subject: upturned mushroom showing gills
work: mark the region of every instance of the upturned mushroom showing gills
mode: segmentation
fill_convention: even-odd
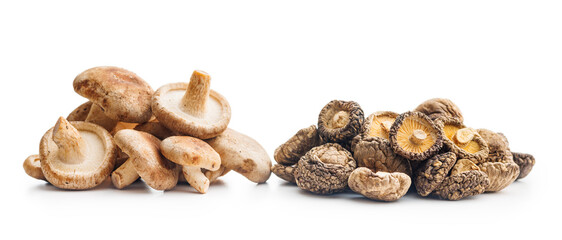
[[[436,124],[424,114],[419,112],[407,112],[400,115],[396,120],[392,126],[389,135],[391,146],[396,153],[410,160],[416,161],[420,161],[428,159],[440,150],[443,143],[443,134]]]
[[[436,121],[437,125],[441,128],[444,134],[444,144],[448,149],[456,154],[459,159],[468,159],[476,163],[480,163],[485,161],[489,151],[488,145],[485,140],[481,137],[475,129],[469,128],[467,127],[459,120],[455,118],[441,118]]]
[[[389,134],[391,126],[392,126],[399,114],[394,112],[388,111],[380,111],[372,114],[368,116],[365,122],[362,135],[365,137],[377,137],[385,139],[389,139]]]
[[[333,142],[340,143],[349,141],[361,131],[364,121],[364,114],[359,104],[353,101],[348,101],[334,100],[325,105],[321,111],[318,118],[318,132],[322,140],[329,142]]]
[[[81,122],[69,122],[60,116],[54,127],[47,131],[41,140],[40,149],[41,168],[47,181],[59,188],[76,190],[93,188],[103,182],[109,175],[114,166],[117,149],[112,137],[106,130],[99,126],[91,123]]]
[[[187,135],[203,139],[208,139],[219,135],[226,129],[231,117],[231,111],[230,106],[226,99],[218,93],[210,89],[211,78],[209,74],[199,70],[195,70],[192,75],[189,83],[175,83],[162,86],[154,93],[152,101],[152,110],[159,122],[169,129],[183,135]]]

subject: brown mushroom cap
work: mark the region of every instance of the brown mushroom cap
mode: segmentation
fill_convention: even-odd
[[[484,162],[488,156],[489,150],[488,145],[482,136],[480,136],[477,131],[471,128],[467,128],[461,121],[456,118],[446,118],[441,118],[436,121],[437,125],[442,129],[445,137],[443,138],[444,142],[448,149],[456,154],[459,159],[468,159],[476,163]]]
[[[484,172],[476,170],[472,170],[470,171],[462,172],[458,174],[449,176],[444,180],[440,186],[436,189],[434,193],[438,196],[443,199],[452,200],[459,200],[463,198],[480,194],[484,192],[489,183],[488,176]]]
[[[497,133],[487,129],[478,129],[477,131],[479,135],[483,138],[486,143],[488,144],[489,150],[488,156],[486,157],[485,162],[505,162],[503,163],[513,162],[513,156],[509,148],[509,144],[506,137],[502,133]]]
[[[427,196],[440,186],[441,184],[455,164],[456,160],[456,155],[451,152],[436,155],[428,160],[423,162],[421,166],[417,168],[415,175],[415,186],[417,191],[420,196]]]
[[[67,117],[67,121],[85,121],[90,111],[91,107],[93,103],[91,101],[87,101],[79,106],[70,113]]]
[[[354,146],[353,153],[354,158],[357,162],[357,167],[365,167],[377,172],[381,171],[384,172],[401,172],[411,176],[412,170],[408,160],[394,153],[388,140],[378,137],[369,137],[363,138],[359,135],[354,138],[360,138]]]
[[[164,157],[160,152],[160,140],[150,134],[130,129],[125,129],[115,133],[115,142],[133,161],[133,166],[141,178],[151,187],[156,190],[168,190],[174,188],[178,181],[178,171],[175,164]]]
[[[410,160],[419,161],[427,159],[431,157],[441,149],[443,141],[443,134],[440,128],[430,119],[425,114],[418,112],[407,112],[400,115],[396,120],[392,126],[389,133],[390,143],[394,151],[398,154]]]
[[[468,159],[458,159],[451,171],[450,175],[455,175],[464,172],[474,170],[481,170],[474,162]]]
[[[519,166],[513,162],[509,163],[497,162],[485,162],[478,165],[481,170],[486,173],[489,179],[490,183],[486,188],[486,192],[496,192],[502,190],[508,186],[516,180],[520,173]]]
[[[153,90],[148,83],[134,73],[121,68],[105,66],[103,67],[95,67],[87,70],[78,75],[74,80],[73,86],[75,91],[82,96],[87,98],[94,103],[100,106],[109,118],[120,121],[140,123],[148,121],[152,115],[151,112],[151,102]]]
[[[208,144],[206,142],[199,139],[187,136],[173,136],[165,139],[161,142],[161,151],[164,156],[177,164],[184,166],[190,166],[202,168],[214,171],[218,170],[221,165],[221,156]]]
[[[164,126],[164,125],[157,121],[151,122],[153,121],[149,122],[148,122],[137,125],[134,129],[140,131],[146,132],[162,140],[172,136],[178,135]]]
[[[175,83],[162,86],[155,92],[152,101],[152,109],[158,121],[171,130],[181,134],[196,137],[202,139],[208,139],[219,135],[226,129],[231,117],[231,110],[228,101],[220,94],[210,89],[210,77],[207,73],[197,70],[192,73],[190,83]]]
[[[119,121],[111,118],[106,115],[104,111],[99,105],[95,104],[93,104],[88,115],[84,121],[87,122],[93,123],[101,126],[110,132],[113,130]]]
[[[33,154],[35,155],[31,155],[26,158],[23,164],[24,171],[31,177],[41,180],[46,180],[41,169],[40,156],[37,154]]]
[[[371,199],[383,201],[396,201],[406,194],[411,184],[411,180],[408,175],[400,172],[395,172],[391,173],[385,172],[374,172],[367,168],[359,167],[353,171],[349,177],[348,183],[351,190]]]
[[[361,131],[364,121],[364,114],[359,104],[353,101],[333,100],[323,107],[319,115],[318,120],[318,133],[322,140],[329,142],[337,142],[337,143],[349,141]]]
[[[526,177],[531,171],[535,163],[535,159],[533,155],[524,153],[512,152],[513,154],[513,158],[514,162],[518,165],[520,169],[520,173],[517,179],[521,179]]]
[[[117,149],[112,137],[106,130],[95,124],[83,122],[69,122],[60,116],[55,126],[46,132],[41,140],[40,147],[41,168],[45,177],[50,183],[59,188],[68,189],[87,189],[95,187],[104,181],[110,174],[114,166]]]
[[[279,164],[275,164],[271,169],[271,170],[275,175],[284,180],[291,183],[296,183],[295,176],[294,177],[295,167],[297,166],[286,166]]]
[[[277,163],[284,165],[292,165],[296,164],[301,157],[307,152],[314,147],[321,145],[321,141],[319,137],[317,129],[315,125],[310,126],[300,130],[286,142],[281,145],[275,150],[274,154],[274,158]]]
[[[271,174],[271,160],[265,149],[255,140],[245,135],[228,128],[227,130],[220,135],[214,138],[207,140],[207,143],[218,152],[221,158],[221,164],[228,169],[231,169],[241,174],[251,181],[258,183],[262,183],[267,181]]]
[[[448,99],[438,98],[434,98],[425,101],[417,107],[416,107],[414,111],[421,112],[425,114],[433,120],[435,120],[441,117],[451,117],[459,119],[462,123],[464,120],[462,114],[458,106]]]
[[[380,111],[372,114],[368,116],[363,127],[362,133],[363,137],[377,137],[389,140],[389,132],[391,127],[395,121],[399,114],[394,112],[388,111]]]
[[[302,189],[318,194],[329,194],[342,191],[346,189],[348,185],[348,178],[351,173],[356,167],[356,163],[350,152],[345,149],[337,143],[328,143],[312,149],[308,152],[299,161],[295,173],[295,179],[298,186]]]

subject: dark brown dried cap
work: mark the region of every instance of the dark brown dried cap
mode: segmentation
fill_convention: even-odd
[[[356,161],[352,158],[351,153],[338,144],[334,143],[328,143],[312,149],[299,160],[295,174],[295,179],[298,186],[302,189],[318,194],[329,194],[342,191],[346,189],[348,185],[348,178],[351,173],[356,167]]]
[[[361,167],[354,170],[349,177],[348,184],[351,190],[371,199],[382,201],[396,201],[406,194],[411,184],[411,180],[409,176],[403,173],[397,172],[392,173],[384,172],[374,172],[367,168]]]
[[[535,163],[535,159],[533,155],[524,153],[512,152],[514,162],[518,165],[520,169],[520,173],[517,179],[521,179],[526,177],[531,171]]]
[[[79,106],[75,109],[68,115],[66,119],[69,121],[85,121],[90,111],[91,107],[93,103],[91,101],[87,101]]]
[[[394,153],[388,140],[378,137],[367,137],[360,140],[355,144],[353,154],[354,158],[357,162],[358,167],[365,167],[377,172],[381,171],[386,172],[401,172],[411,176],[412,172],[410,164],[408,160]]]
[[[445,117],[447,118],[440,118],[435,122],[442,130],[444,134],[444,143],[448,149],[456,154],[459,159],[469,159],[477,164],[485,161],[488,155],[489,151],[488,145],[484,139],[477,133],[477,131],[471,128],[467,128],[458,118]]]
[[[463,198],[480,194],[484,192],[486,188],[489,184],[489,180],[487,176],[484,172],[476,170],[472,170],[453,175],[445,178],[441,185],[436,189],[434,193],[438,196],[443,199],[452,200],[459,200]]]
[[[361,135],[364,137],[379,137],[385,139],[389,139],[389,132],[392,125],[396,119],[400,115],[394,112],[388,111],[380,111],[372,114],[367,117],[363,126]]]
[[[134,73],[121,68],[105,66],[103,67],[95,67],[87,70],[78,75],[74,80],[73,86],[75,91],[82,96],[87,98],[94,103],[100,106],[108,117],[119,121],[140,123],[148,121],[152,115],[151,110],[151,102],[153,90],[144,80]]]
[[[462,123],[464,120],[462,114],[458,106],[448,99],[438,98],[434,98],[425,101],[417,107],[416,107],[414,111],[422,112],[430,117],[433,120],[437,119],[441,117],[453,117],[459,119]]]
[[[486,188],[486,192],[496,192],[501,190],[505,188],[516,180],[520,173],[518,164],[513,163],[491,162],[486,162],[478,165],[480,169],[487,174],[489,179],[490,183]]]
[[[291,183],[296,183],[294,174],[296,167],[297,166],[286,166],[279,164],[274,164],[276,165],[272,166],[271,170],[275,175],[284,180]]]
[[[487,162],[502,162],[506,163],[509,162],[513,162],[513,157],[511,152],[509,148],[509,144],[506,137],[501,133],[497,133],[487,129],[477,129],[478,134],[481,136],[488,145],[489,151],[487,158],[484,160]]]
[[[410,160],[417,161],[425,160],[431,157],[441,149],[443,142],[443,134],[440,128],[426,115],[420,112],[407,112],[400,115],[396,120],[392,126],[389,134],[391,146],[396,153]]]
[[[349,101],[333,100],[323,107],[319,115],[318,122],[318,132],[320,137],[327,142],[342,142],[349,141],[361,131],[364,121],[364,114],[359,104],[353,101]]]
[[[281,145],[275,150],[274,154],[274,158],[277,163],[284,165],[292,165],[296,164],[303,155],[311,149],[322,144],[320,139],[318,133],[317,129],[315,125],[311,125],[310,127],[304,128],[300,130],[286,142]]]
[[[443,181],[447,176],[449,172],[453,167],[456,161],[456,155],[451,152],[446,152],[448,153],[439,154],[424,162],[421,166],[417,168],[415,175],[415,186],[417,191],[419,195],[423,196],[427,196],[437,188],[440,186]]]

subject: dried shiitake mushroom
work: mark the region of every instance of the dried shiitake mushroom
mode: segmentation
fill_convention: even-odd
[[[296,164],[303,155],[307,152],[314,147],[321,145],[321,141],[319,137],[317,129],[315,125],[311,125],[310,127],[304,128],[300,130],[286,142],[281,145],[275,150],[274,154],[274,158],[277,163],[284,165],[292,165]]]
[[[356,163],[350,152],[345,149],[340,145],[336,143],[328,143],[312,149],[308,152],[299,161],[295,173],[295,181],[300,188],[317,194],[329,194],[342,191],[347,188],[349,175],[356,167]]]
[[[291,166],[287,166],[279,164],[275,164],[271,169],[272,173],[273,173],[280,178],[291,183],[296,183],[294,174],[296,167],[295,165]]]
[[[381,171],[386,172],[401,172],[411,176],[412,170],[408,160],[394,153],[388,140],[378,137],[370,137],[362,138],[360,134],[354,138],[355,145],[354,143],[353,156],[357,163],[358,167],[365,167],[377,172]]]
[[[42,180],[46,180],[41,169],[41,167],[40,156],[37,154],[33,154],[35,155],[31,155],[26,158],[23,164],[24,171],[30,176],[36,179]]]
[[[468,159],[459,159],[455,164],[450,173],[450,175],[454,175],[459,174],[463,172],[474,170],[481,170],[474,162]]]
[[[420,112],[407,112],[400,115],[399,116],[391,127],[389,135],[391,147],[393,148],[394,152],[410,160],[417,161],[425,160],[436,154],[441,149],[443,142],[443,134],[440,128],[426,115]]]
[[[519,175],[520,171],[519,170],[519,166],[513,162],[509,163],[497,162],[486,162],[478,165],[481,170],[487,174],[489,179],[490,183],[486,188],[486,192],[495,192],[499,191],[503,189],[515,181]]]
[[[484,192],[489,184],[490,183],[487,174],[479,170],[468,170],[473,168],[474,163],[471,161],[457,161],[454,167],[459,171],[445,178],[439,187],[433,193],[443,199],[452,200],[459,200],[463,198],[480,194]],[[463,166],[467,164],[470,166]],[[462,171],[467,170],[469,171]]]
[[[477,129],[478,134],[487,142],[489,150],[488,155],[484,162],[513,162],[513,156],[509,148],[509,144],[506,137],[502,133],[497,133],[487,129]]]
[[[359,104],[353,101],[348,101],[334,100],[325,105],[321,111],[318,118],[318,133],[321,139],[327,142],[333,142],[340,143],[349,141],[361,131],[364,121],[364,114]]]
[[[448,149],[456,154],[459,159],[469,159],[476,163],[485,162],[489,152],[488,143],[479,135],[475,129],[467,128],[458,118],[445,117],[437,119],[436,123],[442,130],[444,134],[444,143],[447,148]]]
[[[421,112],[425,114],[433,120],[443,117],[451,117],[459,119],[462,123],[464,120],[462,114],[458,106],[448,99],[438,98],[435,98],[427,100],[414,109],[414,111]]]
[[[376,173],[367,168],[361,167],[354,170],[350,175],[348,180],[348,184],[351,190],[371,199],[383,201],[396,201],[406,194],[411,184],[411,180],[409,176],[400,172],[389,173],[380,171]]]
[[[364,124],[361,135],[364,137],[377,137],[389,140],[389,132],[391,127],[395,121],[399,114],[394,112],[388,111],[380,111],[372,114],[367,117]]]
[[[422,163],[422,165],[417,168],[415,175],[415,179],[414,183],[417,191],[420,196],[427,196],[437,188],[439,187],[450,171],[456,163],[456,155],[451,152],[446,152],[448,153],[439,154]]]
[[[519,177],[518,175],[517,179],[521,179],[525,177],[529,174],[533,167],[535,163],[535,159],[533,155],[524,153],[512,152],[514,162],[519,166],[520,170]]]

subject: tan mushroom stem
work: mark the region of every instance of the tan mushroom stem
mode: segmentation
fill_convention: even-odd
[[[349,113],[345,111],[340,111],[335,114],[334,115],[332,119],[334,128],[341,128],[347,125],[349,121]]]
[[[181,106],[183,110],[195,116],[201,116],[205,113],[206,103],[210,93],[210,82],[211,78],[209,74],[203,71],[195,70],[192,75],[185,94],[181,101]]]
[[[422,130],[417,129],[413,131],[413,132],[409,138],[410,142],[417,145],[421,145],[426,138],[427,138],[427,134]]]
[[[453,137],[453,139],[458,146],[463,147],[467,146],[470,141],[472,141],[475,135],[475,133],[473,129],[469,128],[462,128],[457,131]]]
[[[392,121],[384,121],[380,123],[380,126],[383,131],[385,134],[389,134],[390,129],[393,123]]]
[[[70,164],[74,164],[81,163],[84,159],[85,155],[84,151],[87,147],[85,142],[76,128],[65,119],[60,116],[53,130],[52,137],[53,140],[58,147],[58,155],[61,161]]]
[[[113,184],[116,188],[121,189],[132,184],[134,182],[140,177],[134,167],[133,160],[129,159],[124,163],[111,174],[111,180]]]
[[[118,121],[110,118],[105,114],[103,109],[98,105],[97,104],[93,104],[88,115],[87,116],[85,120],[87,122],[93,123],[101,126],[107,130],[110,131],[117,125]]]
[[[198,167],[188,166],[183,165],[185,166],[182,166],[182,171],[185,178],[190,185],[195,188],[198,192],[202,193],[206,193],[208,189],[210,184],[210,180],[207,177],[201,170],[202,169]]]

